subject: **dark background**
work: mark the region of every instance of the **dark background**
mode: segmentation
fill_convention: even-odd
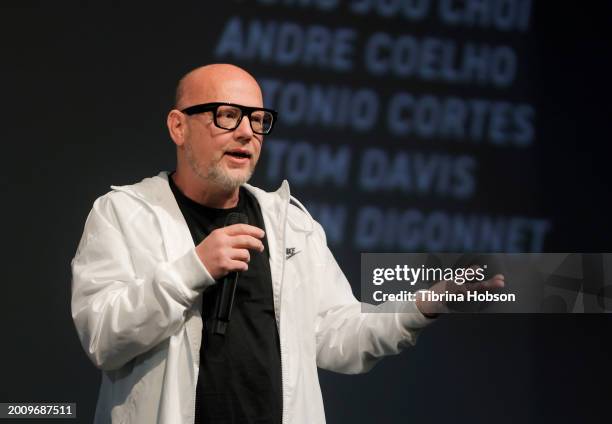
[[[247,2],[232,2],[212,8],[202,3],[190,11],[176,5],[161,9],[87,8],[80,4],[62,8],[2,9],[1,21],[4,165],[3,170],[3,218],[5,238],[2,249],[5,277],[1,311],[3,340],[0,361],[0,402],[78,402],[78,422],[92,421],[100,375],[82,352],[70,316],[70,263],[92,202],[113,184],[128,184],[174,166],[174,149],[165,131],[165,116],[171,104],[175,82],[187,70],[215,59],[210,55],[223,20],[235,14],[283,19],[284,9],[259,8]],[[320,372],[327,417],[329,423],[476,422],[610,422],[607,404],[612,394],[612,321],[608,315],[568,315],[498,316],[446,316],[422,334],[417,347],[384,361],[367,375],[349,376]],[[488,166],[502,185],[512,186],[512,175],[525,174],[536,176],[538,190],[523,201],[534,206],[527,211],[549,218],[553,225],[543,250],[553,252],[610,252],[610,141],[611,9],[608,3],[592,2],[581,8],[572,3],[534,1],[531,26],[523,51],[531,69],[520,90],[537,109],[536,141],[526,165],[491,154]],[[351,275],[357,257],[351,246],[332,246],[342,267]],[[255,75],[291,72],[263,64],[248,67]],[[308,11],[301,14],[305,22],[334,19]],[[315,188],[292,189],[301,200],[308,200]],[[491,192],[479,196],[480,203],[489,200],[499,208]],[[292,130],[279,125],[274,136],[290,135]],[[359,193],[346,195],[352,205],[359,203]],[[253,180],[269,189],[259,174]],[[510,208],[521,202],[519,194]],[[362,27],[368,23],[362,19],[356,25]]]

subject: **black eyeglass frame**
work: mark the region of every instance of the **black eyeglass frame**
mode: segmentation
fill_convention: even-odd
[[[191,116],[195,114],[211,111],[213,111],[213,123],[219,128],[233,131],[240,125],[245,115],[248,117],[249,123],[254,133],[261,135],[267,135],[271,133],[277,120],[278,112],[272,109],[245,106],[233,103],[221,102],[210,102],[212,103],[207,103],[195,105],[182,109],[181,112]],[[241,114],[234,128],[227,128],[220,125],[217,121],[217,109],[221,106],[230,106],[238,108],[240,110]],[[269,112],[272,116],[273,119],[268,132],[262,132],[256,131],[253,127],[251,119],[251,114],[255,111],[260,111]]]

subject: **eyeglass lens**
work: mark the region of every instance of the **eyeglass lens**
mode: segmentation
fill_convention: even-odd
[[[240,108],[228,105],[222,105],[217,108],[216,117],[217,125],[225,129],[232,130],[238,127],[242,118],[242,112]],[[273,115],[269,112],[261,110],[255,110],[251,112],[249,117],[252,130],[257,133],[265,134],[269,132],[273,123]]]

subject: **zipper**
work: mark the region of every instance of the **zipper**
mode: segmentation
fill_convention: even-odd
[[[285,352],[283,340],[283,327],[281,319],[282,303],[282,292],[286,259],[285,253],[286,245],[286,232],[288,208],[289,207],[290,199],[288,199],[285,205],[282,228],[282,240],[280,254],[281,254],[282,262],[280,277],[279,294],[279,330],[280,352],[281,374],[282,409],[281,422],[283,424],[287,424],[287,401],[285,396],[286,394],[287,380],[284,363]]]
[[[192,391],[192,409],[193,413],[191,422],[195,424],[196,406],[197,385],[198,379],[199,377],[198,372],[195,372],[195,377],[194,382],[195,380],[195,386]]]

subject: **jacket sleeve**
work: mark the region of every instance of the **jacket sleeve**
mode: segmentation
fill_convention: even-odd
[[[322,259],[324,280],[320,281],[318,297],[318,312],[315,325],[317,352],[317,367],[341,373],[352,374],[368,372],[383,356],[397,354],[404,348],[415,344],[420,330],[434,320],[426,317],[419,311],[414,302],[389,302],[377,306],[369,305],[368,310],[376,310],[372,313],[362,313],[362,304],[354,297],[350,285],[325,242],[323,230],[319,230],[323,238]]]
[[[108,196],[104,196],[96,201],[86,221],[84,232],[75,256],[71,263],[72,273],[72,316],[82,345],[92,362],[99,368],[105,370],[118,369],[138,355],[149,350],[178,330],[184,321],[186,313],[193,304],[202,289],[215,282],[199,259],[193,248],[171,262],[159,262],[148,277],[136,275],[132,261],[132,255],[112,210]]]

